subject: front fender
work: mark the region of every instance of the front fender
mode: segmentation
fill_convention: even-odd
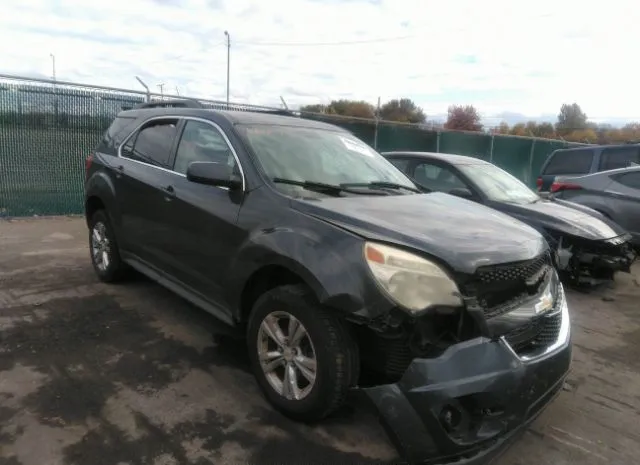
[[[368,296],[371,292],[367,269],[362,256],[362,239],[337,230],[327,225],[318,228],[316,223],[315,231],[289,228],[267,228],[250,235],[238,251],[230,269],[230,284],[227,288],[234,291],[227,299],[239,317],[241,296],[246,284],[252,275],[265,267],[273,265],[284,267],[299,276],[313,291],[320,302],[325,305],[350,313],[360,312],[364,307]]]

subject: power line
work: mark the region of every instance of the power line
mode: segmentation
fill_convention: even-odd
[[[398,37],[392,37],[362,40],[361,40],[330,42],[264,42],[242,41],[236,41],[236,44],[256,46],[302,46],[300,47],[309,46],[333,46],[352,45],[374,43],[390,42],[414,38],[414,36],[400,36]]]

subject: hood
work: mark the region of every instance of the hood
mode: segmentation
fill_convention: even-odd
[[[382,197],[366,196],[324,199],[319,201],[294,200],[292,206],[302,212],[341,227],[369,240],[391,243],[422,251],[443,261],[456,271],[472,274],[480,266],[531,259],[546,250],[547,246],[542,236],[534,229],[504,214],[473,202],[443,193],[401,195]]]
[[[591,240],[600,240],[609,239],[627,233],[623,228],[594,210],[577,204],[556,199],[551,200],[543,199],[531,204],[516,204],[508,203],[492,204],[491,206],[507,213],[514,215],[519,219],[535,227],[539,227]]]

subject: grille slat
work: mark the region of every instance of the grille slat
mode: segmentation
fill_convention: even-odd
[[[474,276],[472,293],[477,296],[478,301],[484,310],[485,318],[490,319],[501,315],[513,309],[519,303],[531,295],[539,289],[531,289],[530,285],[539,285],[545,269],[551,269],[551,255],[547,252],[539,256],[529,260],[496,265],[492,265],[478,268]]]
[[[497,282],[506,281],[527,280],[534,276],[546,265],[551,263],[549,253],[545,254],[530,260],[505,264],[487,266],[478,268],[476,274],[480,282],[487,284]]]

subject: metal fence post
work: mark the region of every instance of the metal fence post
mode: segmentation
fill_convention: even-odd
[[[440,142],[441,132],[439,131],[437,131],[436,144],[436,152],[439,153],[440,153]]]
[[[530,184],[532,179],[533,160],[535,147],[536,139],[534,138],[531,145],[529,161],[529,167],[528,172],[526,178],[527,179],[527,183]]]
[[[489,159],[490,163],[493,163],[494,142],[495,135],[493,134],[491,135],[490,148],[490,157]]]

